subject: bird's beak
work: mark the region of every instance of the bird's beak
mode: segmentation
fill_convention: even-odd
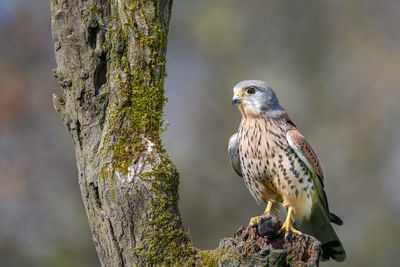
[[[242,95],[240,94],[235,94],[232,99],[232,103],[233,105],[236,104],[240,103],[242,99]]]

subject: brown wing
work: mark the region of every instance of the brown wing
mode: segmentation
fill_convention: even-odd
[[[295,128],[292,129],[288,131],[286,136],[289,143],[292,148],[303,162],[305,163],[310,170],[310,171],[314,171],[322,180],[323,176],[323,172],[316,154],[303,135]]]
[[[286,123],[290,126],[286,136],[288,143],[299,157],[310,170],[314,172],[323,180],[323,173],[318,159],[314,151],[311,146],[297,128],[296,126],[289,116],[285,109],[284,111]]]
[[[336,215],[330,212],[329,209],[328,202],[326,194],[324,190],[323,179],[323,172],[316,154],[305,138],[298,130],[294,124],[286,113],[285,117],[290,127],[286,135],[287,140],[289,144],[295,152],[311,172],[313,172],[317,175],[319,179],[313,179],[315,188],[324,207],[326,211],[329,216],[331,222],[341,225],[343,224],[343,221]]]

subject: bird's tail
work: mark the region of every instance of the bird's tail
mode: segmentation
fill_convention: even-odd
[[[328,215],[319,200],[316,200],[316,202],[313,206],[311,214],[309,219],[305,220],[306,219],[301,220],[299,219],[295,221],[295,228],[296,228],[304,233],[311,235],[318,239],[322,245],[322,260],[327,260],[331,258],[339,262],[344,261],[346,257],[345,251],[336,233],[331,224],[331,219],[329,218],[333,215]],[[335,215],[340,222],[342,221]]]

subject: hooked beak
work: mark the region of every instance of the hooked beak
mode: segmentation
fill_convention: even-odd
[[[237,94],[236,93],[232,99],[232,104],[234,105],[240,103],[242,99],[241,96],[242,95]]]

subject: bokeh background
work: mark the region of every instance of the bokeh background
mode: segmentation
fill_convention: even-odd
[[[292,1],[188,0],[174,0],[168,48],[168,76],[166,80],[166,94],[169,100],[165,110],[165,120],[170,123],[162,139],[181,174],[180,207],[185,227],[197,247],[210,249],[217,246],[219,239],[232,234],[252,216],[260,214],[265,207],[256,205],[241,180],[230,167],[226,151],[228,138],[238,127],[241,115],[231,104],[231,87],[242,79],[260,79],[268,81],[275,90],[281,102],[317,152],[324,168],[326,189],[332,209],[344,219],[344,226],[336,228],[348,252],[348,260],[341,266],[397,266],[400,247],[400,2],[396,0],[367,1]],[[79,192],[72,140],[51,106],[51,93],[61,91],[51,73],[55,65],[51,35],[49,5],[48,0],[0,0],[0,266],[99,266]],[[322,266],[337,266],[334,262]]]

